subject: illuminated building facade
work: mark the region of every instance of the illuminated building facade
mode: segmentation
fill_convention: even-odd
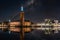
[[[15,30],[17,31],[16,29],[18,28],[19,29],[20,25],[21,27],[21,25],[20,21],[13,21],[9,23],[10,25],[10,30],[12,31],[16,31]],[[25,21],[24,22],[24,26],[23,24],[24,28],[24,32],[26,30],[27,31],[31,31],[31,22],[27,20]],[[18,29],[18,33],[19,31]],[[14,30],[13,30],[13,29],[14,29]]]

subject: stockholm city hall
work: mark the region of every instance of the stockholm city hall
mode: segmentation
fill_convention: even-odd
[[[18,14],[20,14],[19,17],[20,15],[20,20],[12,20],[14,21],[9,20],[9,22],[2,22],[0,25],[1,28],[0,29],[2,29],[2,31],[9,30],[11,32],[19,32],[20,34],[20,39],[23,40],[24,40],[24,33],[27,32],[31,32],[31,23],[33,23],[28,20],[25,20],[24,17],[24,13],[23,6],[21,6],[21,12]]]

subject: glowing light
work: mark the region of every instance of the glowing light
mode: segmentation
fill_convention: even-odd
[[[49,27],[49,24],[45,24],[48,25]]]
[[[11,32],[12,31],[9,31],[9,35]]]
[[[21,11],[23,11],[23,6],[21,6]]]
[[[45,25],[45,23],[40,24],[43,25]]]
[[[11,22],[11,20],[8,21]]]
[[[40,26],[42,24],[38,23],[37,26]]]

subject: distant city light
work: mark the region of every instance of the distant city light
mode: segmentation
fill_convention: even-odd
[[[37,22],[37,26],[40,26],[42,24],[38,23]]]

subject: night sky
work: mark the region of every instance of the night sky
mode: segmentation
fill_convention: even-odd
[[[19,18],[19,13],[21,12],[20,8],[22,4],[24,6],[25,18],[25,19],[29,20],[33,22],[39,22],[45,19],[46,18],[55,19],[59,19],[60,21],[60,1],[56,0],[0,0],[0,21],[3,21],[7,20],[8,22],[9,19],[14,20],[18,20]]]

